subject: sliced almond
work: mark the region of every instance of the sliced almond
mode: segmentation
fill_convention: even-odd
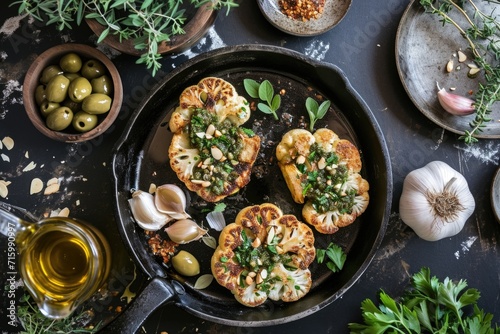
[[[261,244],[260,238],[256,237],[258,238],[255,238],[251,245],[252,245],[253,248],[258,248]]]
[[[68,217],[70,212],[69,208],[66,207],[61,210],[60,211],[58,214],[59,217]]]
[[[42,190],[44,185],[41,179],[38,178],[34,178],[31,182],[30,189],[30,195],[38,193]]]
[[[453,71],[454,65],[454,61],[451,59],[450,59],[447,64],[446,67],[446,71],[449,73]]]
[[[11,150],[14,146],[14,140],[10,137],[7,136],[2,139],[2,143],[3,143],[7,150]]]
[[[246,284],[251,285],[253,282],[253,278],[247,275],[245,279]]]
[[[271,226],[268,232],[267,239],[266,238],[267,242],[268,245],[272,244],[275,234],[275,231],[274,226]]]
[[[155,193],[156,191],[157,186],[153,183],[151,183],[149,187],[148,192],[151,194]]]
[[[458,54],[458,60],[459,62],[463,62],[467,60],[467,56],[463,52],[459,50],[457,54]]]
[[[57,192],[58,190],[59,192],[60,185],[57,183],[53,183],[46,187],[44,191],[44,195],[49,195]]]
[[[56,177],[49,179],[46,184],[47,186],[51,186],[50,185],[59,183],[59,182],[58,178],[54,178]]]
[[[318,169],[323,170],[326,166],[326,161],[324,157],[320,157],[322,158],[318,161]]]
[[[5,154],[1,153],[3,154],[0,154],[1,157],[3,161],[8,162],[10,162],[10,158]]]
[[[6,184],[4,183],[0,183],[0,197],[5,198],[7,197],[8,193],[8,189]]]
[[[206,132],[206,134],[212,136],[213,136],[216,130],[215,126],[212,124],[211,124],[207,127]]]
[[[296,162],[298,164],[304,164],[306,159],[303,155],[301,155],[297,157]]]
[[[36,166],[36,162],[35,164],[32,160],[22,171],[25,172],[33,170]]]
[[[468,67],[472,69],[473,68],[478,68],[478,66],[474,63],[471,63],[467,64]]]
[[[478,74],[480,72],[480,68],[471,68],[468,73],[468,77],[471,78],[475,78]]]
[[[221,160],[223,156],[223,152],[216,146],[212,146],[211,149],[211,153],[212,157],[216,160]]]

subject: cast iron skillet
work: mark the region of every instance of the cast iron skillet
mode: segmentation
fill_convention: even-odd
[[[343,73],[335,66],[310,59],[299,53],[278,47],[253,45],[227,47],[203,54],[186,62],[168,75],[142,103],[132,117],[129,125],[115,149],[113,163],[118,227],[136,263],[152,279],[122,315],[110,324],[109,330],[134,332],[153,310],[168,300],[199,317],[215,322],[235,326],[267,326],[297,320],[319,310],[339,298],[363,273],[371,261],[385,233],[392,197],[392,175],[386,145],[376,120],[367,106],[349,84]],[[227,206],[224,214],[227,222],[232,222],[237,212],[245,206],[270,202],[278,205],[283,211],[301,217],[301,206],[294,203],[275,161],[275,148],[284,133],[292,128],[303,127],[310,122],[304,105],[307,96],[315,97],[321,95],[333,102],[327,118],[316,124],[316,128],[329,127],[345,138],[354,142],[361,151],[363,162],[362,175],[369,181],[371,198],[367,211],[353,224],[332,235],[315,234],[317,248],[325,248],[333,241],[342,247],[349,255],[341,273],[333,274],[324,265],[312,264],[313,286],[310,292],[298,302],[290,303],[267,302],[258,308],[249,308],[237,303],[229,291],[219,286],[214,280],[208,288],[199,290],[193,288],[197,277],[186,279],[181,277],[150,252],[144,231],[136,225],[131,217],[128,202],[132,189],[148,190],[150,184],[174,183],[184,188],[169,167],[167,151],[171,134],[168,128],[169,113],[177,106],[179,96],[185,88],[208,76],[220,77],[232,83],[239,93],[253,102],[259,102],[246,95],[242,79],[252,78],[260,82],[266,79],[270,80],[276,92],[284,93],[279,111],[280,121],[258,111],[253,112],[252,117],[244,126],[250,128],[262,138],[261,150],[254,167],[250,183],[237,194],[223,200]],[[202,275],[210,273],[210,260],[213,250],[200,241],[178,247],[194,254],[200,262]],[[187,191],[189,212],[196,221],[207,226],[204,210],[211,210],[213,206]],[[210,235],[218,239],[218,232],[211,230]]]

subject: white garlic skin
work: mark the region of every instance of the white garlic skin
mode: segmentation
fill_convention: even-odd
[[[406,225],[412,228],[419,237],[428,241],[435,241],[458,234],[464,226],[467,220],[472,214],[475,208],[475,202],[474,198],[469,190],[466,179],[458,172],[442,161],[434,161],[421,168],[415,170],[409,173],[404,180],[403,189],[399,205],[400,217]],[[448,191],[456,195],[459,201],[462,206],[462,210],[456,210],[456,215],[452,217],[441,217],[435,214],[428,199],[428,194],[439,194],[444,192],[446,186],[452,178],[457,178],[448,187]]]
[[[152,231],[157,231],[173,219],[171,217],[157,210],[156,206],[154,202],[154,197],[150,193],[138,190],[132,194],[132,198],[128,200],[133,216],[138,225],[145,230]]]

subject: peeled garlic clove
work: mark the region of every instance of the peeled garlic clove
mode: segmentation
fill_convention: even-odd
[[[171,240],[179,244],[185,244],[199,239],[208,232],[207,230],[202,228],[195,222],[191,220],[187,219],[183,219],[177,221],[171,225],[164,229]]]
[[[158,211],[154,202],[154,196],[146,192],[139,190],[132,193],[132,198],[128,200],[133,216],[138,225],[145,230],[154,231],[158,230],[168,223],[172,218],[162,212]]]
[[[156,206],[159,211],[168,215],[175,219],[185,219],[191,217],[185,212],[186,202],[186,198],[184,193],[181,188],[173,184],[165,184],[157,187],[154,200]]]
[[[475,101],[471,99],[455,94],[447,92],[444,88],[440,88],[438,87],[438,94],[437,92],[438,99],[442,107],[448,112],[454,115],[462,116],[471,114],[475,111],[474,105]]]

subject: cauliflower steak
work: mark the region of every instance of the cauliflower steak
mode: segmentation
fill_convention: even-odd
[[[260,147],[260,138],[251,131],[240,126],[250,118],[250,109],[245,98],[238,95],[234,87],[228,82],[222,79],[213,77],[203,78],[197,85],[190,86],[183,91],[179,99],[179,105],[174,111],[169,122],[169,128],[174,133],[169,149],[170,166],[187,188],[195,192],[206,201],[216,202],[239,191],[250,181],[252,167],[257,157]]]
[[[348,140],[340,139],[336,133],[326,128],[316,130],[314,135],[304,129],[295,129],[286,133],[277,147],[276,152],[278,163],[295,203],[304,204],[302,212],[304,220],[315,227],[320,233],[329,234],[335,233],[342,227],[349,225],[366,210],[369,200],[369,184],[360,174],[362,164],[358,149]]]
[[[238,302],[246,306],[255,307],[265,302],[268,298],[275,301],[293,302],[301,298],[309,292],[312,284],[311,274],[308,268],[315,258],[314,236],[312,230],[293,215],[284,215],[278,207],[269,203],[246,207],[239,212],[234,222],[226,226],[222,231],[219,237],[219,244],[211,259],[211,270],[218,283],[231,291]]]

